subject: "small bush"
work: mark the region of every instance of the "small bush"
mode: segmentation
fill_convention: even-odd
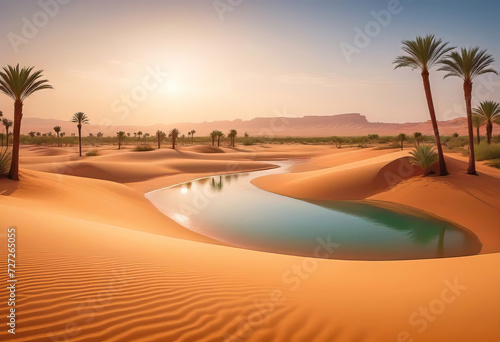
[[[92,150],[87,152],[86,151],[86,156],[96,156],[98,155],[98,151],[96,150]]]
[[[488,165],[492,167],[499,168],[500,170],[500,159],[493,159],[488,161]]]
[[[418,166],[424,170],[424,175],[427,175],[431,173],[432,166],[438,161],[438,154],[432,146],[428,145],[420,145],[414,150],[410,152],[411,156],[410,159],[410,163],[413,165]]]
[[[447,139],[446,143],[446,147],[447,147],[450,149],[454,149],[461,148],[467,145],[468,145],[468,137],[464,136],[465,137],[454,137]]]
[[[140,145],[138,146],[133,150],[136,151],[140,152],[145,151],[151,151],[155,149],[152,146],[148,145]]]
[[[496,159],[500,159],[500,144],[486,145],[488,144],[483,143],[482,144],[474,146],[475,155],[477,161]]]
[[[0,177],[7,175],[10,169],[12,156],[11,153],[6,150],[4,152],[0,152]]]

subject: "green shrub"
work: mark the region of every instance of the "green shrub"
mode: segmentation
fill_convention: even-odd
[[[424,175],[427,175],[431,173],[432,166],[438,161],[438,154],[435,150],[431,145],[420,145],[414,150],[410,152],[411,156],[410,159],[410,163],[423,169],[424,171]]]
[[[488,165],[493,167],[498,168],[500,169],[500,159],[493,159],[488,161]]]
[[[10,170],[12,155],[10,151],[4,150],[6,151],[0,152],[0,177],[4,176],[8,174]]]
[[[92,150],[87,152],[86,151],[86,156],[96,156],[98,155],[98,151],[96,150]]]
[[[474,146],[475,152],[476,160],[480,161],[484,160],[499,159],[500,157],[500,144],[496,144],[488,145],[484,143],[482,143],[482,144]]]
[[[464,136],[460,137],[454,137],[447,139],[446,143],[446,147],[447,147],[450,149],[455,149],[464,147],[468,145],[468,138],[467,136]]]
[[[133,150],[136,151],[140,152],[145,151],[151,151],[155,149],[150,145],[140,145],[138,146]]]

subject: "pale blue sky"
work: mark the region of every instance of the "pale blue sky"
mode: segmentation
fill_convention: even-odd
[[[150,0],[140,1],[118,1],[74,0],[59,6],[53,16],[44,15],[39,1],[0,0],[0,65],[21,63],[43,69],[56,90],[38,94],[27,102],[25,113],[28,117],[67,118],[75,111],[87,111],[95,123],[106,120],[122,124],[153,124],[158,122],[201,121],[269,116],[278,112],[293,116],[337,114],[347,112],[361,112],[371,121],[398,122],[427,120],[428,116],[419,73],[408,70],[393,70],[391,63],[400,52],[401,41],[431,32],[457,46],[479,45],[500,59],[500,45],[497,26],[500,3],[491,1],[461,1],[401,0],[396,12],[384,25],[369,23],[375,20],[371,12],[382,13],[394,1],[312,0],[242,0],[240,5],[231,7],[222,14],[215,9],[213,0],[171,1]],[[442,80],[442,74],[435,72],[432,78],[438,118],[447,119],[464,115],[460,80]],[[123,96],[130,97],[148,74],[151,67],[170,74],[138,101],[124,103]],[[355,46],[356,27],[364,31],[367,25],[376,30],[368,43],[347,59],[341,49],[341,44]],[[476,82],[479,92],[475,98],[500,100],[499,78],[485,78]],[[39,20],[33,37],[23,37],[24,17],[32,24]],[[0,96],[0,109],[9,115],[12,110],[9,98]],[[51,11],[56,0],[43,0]],[[12,39],[18,43],[14,49]]]

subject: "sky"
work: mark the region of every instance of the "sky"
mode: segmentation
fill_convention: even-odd
[[[151,125],[156,123],[195,122],[241,119],[282,115],[294,117],[348,113],[361,113],[373,122],[415,122],[429,120],[420,74],[416,71],[393,68],[392,61],[401,53],[401,41],[432,33],[458,47],[481,46],[500,60],[497,17],[500,10],[500,2],[479,0],[145,0],[138,1],[65,0],[0,0],[0,66],[20,64],[41,69],[54,88],[36,93],[25,101],[24,117],[70,120],[73,112],[86,112],[94,125]],[[433,69],[431,79],[438,119],[447,120],[466,115],[460,79],[443,79],[443,73]],[[475,81],[474,103],[484,100],[500,100],[500,76],[483,76]],[[12,116],[13,106],[11,99],[0,93],[0,108],[8,118]]]

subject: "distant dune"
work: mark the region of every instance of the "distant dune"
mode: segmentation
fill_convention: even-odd
[[[407,123],[387,123],[369,122],[365,116],[355,113],[326,116],[305,116],[300,118],[282,117],[255,118],[250,120],[219,121],[198,123],[179,123],[167,125],[163,124],[148,126],[126,126],[122,125],[107,127],[96,124],[85,126],[84,130],[85,134],[101,132],[107,135],[113,135],[120,130],[130,133],[140,131],[152,134],[158,129],[167,131],[174,127],[178,128],[181,132],[186,134],[193,129],[197,131],[196,136],[207,135],[215,129],[225,132],[235,128],[241,136],[246,132],[252,136],[301,136],[305,137],[320,136],[357,136],[375,133],[381,135],[396,135],[402,132],[409,134],[418,131],[426,135],[433,134],[431,122]],[[76,133],[76,125],[68,121],[48,119],[24,118],[22,132],[26,134],[31,131],[46,133],[52,130],[55,125],[61,126],[63,131],[68,134]],[[439,122],[439,128],[442,135],[450,135],[456,132],[462,135],[467,134],[466,118],[458,118],[452,120]]]

